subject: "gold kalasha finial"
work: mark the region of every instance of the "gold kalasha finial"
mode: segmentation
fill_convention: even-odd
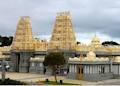
[[[70,12],[68,11],[64,11],[66,12],[59,12],[58,11],[57,16],[69,16],[70,14]]]

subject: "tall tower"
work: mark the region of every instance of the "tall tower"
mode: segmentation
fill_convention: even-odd
[[[31,25],[30,18],[29,16],[24,16],[22,17],[21,17],[18,23],[16,32],[14,38],[13,37],[12,49],[16,51],[25,50],[33,50],[34,49],[33,44],[33,40],[32,29]]]
[[[30,17],[28,16],[24,16],[22,17],[21,17],[18,23],[16,32],[14,37],[13,40],[11,51],[11,62],[12,60],[11,65],[11,71],[22,72],[29,72],[30,62],[30,58],[33,54],[34,47],[34,43],[33,39],[32,30],[30,19]]]
[[[59,12],[61,13],[57,13],[57,15],[53,31],[49,46],[49,49],[61,49],[74,50],[75,48],[76,41],[75,34],[73,30],[72,22],[71,21],[71,17],[69,12]]]

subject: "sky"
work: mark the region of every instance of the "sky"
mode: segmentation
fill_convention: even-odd
[[[77,41],[84,42],[82,43],[87,43],[91,41],[91,40],[95,34],[102,40],[100,41],[107,41],[105,40],[111,41],[115,41],[119,43],[120,43],[120,0],[0,0],[0,34],[3,35],[9,35],[7,36],[14,35],[15,33],[17,24],[20,16],[30,16],[31,18],[32,30],[35,37],[38,37],[42,39],[50,39],[55,21],[56,13],[59,12],[70,11],[72,19],[73,26],[74,32],[75,32]]]

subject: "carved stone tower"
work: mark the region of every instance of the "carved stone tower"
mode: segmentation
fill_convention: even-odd
[[[32,29],[30,19],[30,17],[26,16],[22,17],[21,17],[18,23],[16,32],[14,37],[13,40],[11,52],[11,59],[12,61],[11,66],[12,70],[11,68],[12,71],[21,72],[29,72],[29,62],[30,58],[32,55],[34,48],[34,44],[33,40]]]
[[[30,17],[26,16],[22,17],[21,17],[18,23],[17,29],[14,37],[12,45],[12,49],[17,51],[22,50],[33,50],[34,49],[33,44],[33,40],[32,29],[30,19]]]
[[[60,12],[59,14],[58,12],[56,19],[52,35],[49,46],[49,49],[60,49],[71,50],[75,50],[75,46],[76,42],[75,34],[73,30],[72,22],[71,21],[71,17],[69,12]]]

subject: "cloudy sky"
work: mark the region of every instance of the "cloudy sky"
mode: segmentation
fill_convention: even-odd
[[[73,26],[75,31],[77,40],[83,42],[90,42],[92,37],[96,34],[100,37],[101,41],[110,40],[116,41],[120,43],[120,0],[0,0],[0,34],[3,35],[14,35],[19,17],[22,16],[30,16],[31,18],[34,37],[35,36],[42,38],[42,39],[45,38],[49,39],[53,29],[53,27],[55,20],[56,14],[57,12],[66,11],[70,11],[71,13]]]

